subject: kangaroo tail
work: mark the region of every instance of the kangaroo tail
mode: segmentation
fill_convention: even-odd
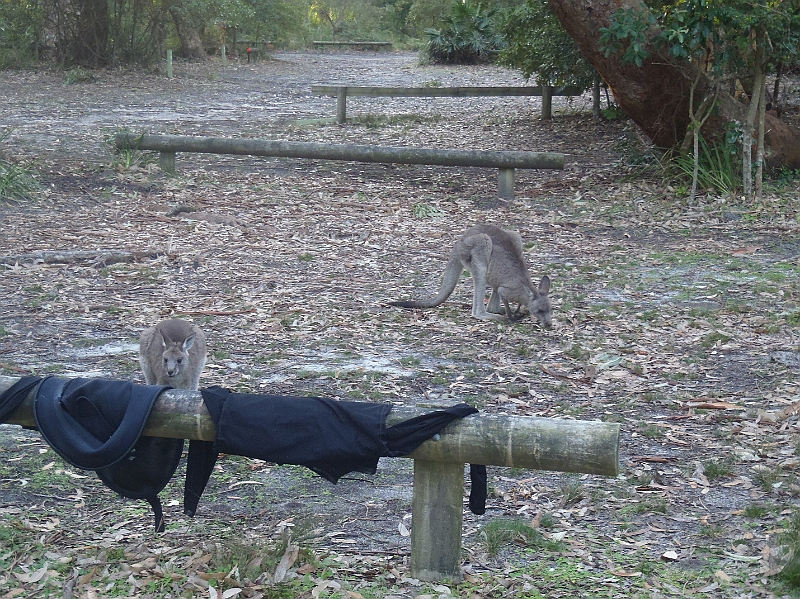
[[[457,284],[463,270],[460,258],[454,252],[451,256],[446,267],[443,280],[439,291],[436,297],[427,300],[409,301],[396,301],[388,302],[389,305],[405,308],[429,308],[441,305],[453,292]]]

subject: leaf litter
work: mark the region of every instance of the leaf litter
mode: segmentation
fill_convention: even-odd
[[[341,80],[373,85],[463,84],[520,85],[518,74],[496,68],[420,67],[411,55],[279,53],[269,61],[223,69],[213,63],[183,65],[172,81],[137,72],[107,72],[92,86],[64,86],[56,73],[5,73],[3,117],[14,152],[39,164],[47,194],[36,203],[1,207],[0,372],[114,377],[141,382],[135,347],[140,331],[164,316],[182,316],[196,321],[209,337],[209,361],[201,383],[251,392],[315,395],[413,405],[465,399],[485,412],[621,422],[620,478],[490,468],[490,495],[485,516],[464,515],[464,583],[426,584],[409,577],[411,461],[382,459],[376,477],[355,476],[334,487],[300,469],[229,456],[221,458],[194,520],[179,510],[181,471],[163,494],[169,531],[154,536],[145,506],[117,498],[97,481],[66,468],[36,434],[7,425],[0,427],[0,597],[264,597],[363,597],[639,596],[780,597],[773,578],[786,557],[778,539],[797,506],[798,296],[797,188],[774,192],[759,206],[710,195],[692,207],[636,163],[653,164],[649,149],[629,123],[592,121],[587,99],[554,99],[554,120],[539,121],[537,99],[357,100],[348,103],[351,124],[296,124],[333,114],[332,99],[309,96],[310,84]],[[498,203],[496,173],[484,170],[179,154],[177,176],[167,176],[146,159],[132,169],[118,169],[103,143],[113,131],[122,130],[427,147],[562,151],[568,155],[565,171],[516,171],[517,200]],[[529,319],[513,324],[476,322],[469,318],[470,284],[466,277],[442,308],[423,311],[398,311],[384,302],[435,293],[452,243],[469,226],[486,220],[521,231],[532,275],[552,278],[556,327],[542,331]],[[509,518],[541,532],[544,542],[513,535],[490,554],[487,523]]]

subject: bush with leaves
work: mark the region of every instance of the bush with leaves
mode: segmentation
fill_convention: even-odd
[[[589,62],[582,56],[575,41],[568,35],[552,12],[546,0],[528,0],[523,4],[509,11],[503,20],[502,29],[508,46],[500,53],[498,63],[520,69],[526,80],[535,74],[537,85],[569,85],[590,89],[597,74]]]
[[[487,9],[479,2],[475,3],[470,0],[456,0],[452,7],[450,16],[443,20],[441,29],[425,29],[428,41],[423,53],[423,58],[426,62],[450,64],[475,64],[495,61],[499,52],[506,47],[505,39],[498,27],[498,13],[496,9]]]
[[[38,59],[39,42],[43,27],[44,9],[36,3],[20,0],[9,0],[0,4],[0,69],[23,67]]]

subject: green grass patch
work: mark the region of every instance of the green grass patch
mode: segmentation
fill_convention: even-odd
[[[775,486],[782,478],[780,470],[767,467],[755,470],[753,477],[754,481],[766,492],[771,492],[774,490]]]
[[[512,543],[528,547],[534,546],[545,549],[554,550],[559,549],[559,544],[548,540],[538,531],[519,519],[496,519],[487,523],[481,528],[480,535],[489,556],[496,556],[502,547]]]
[[[123,172],[143,167],[160,161],[158,152],[140,150],[138,146],[141,142],[143,135],[138,136],[137,145],[133,147],[117,148],[116,143],[116,133],[131,133],[126,130],[119,130],[106,137],[105,141],[105,145],[112,157],[109,164],[110,168],[118,172]],[[116,190],[112,187],[111,194]]]
[[[733,476],[735,472],[733,460],[729,458],[719,460],[708,460],[702,462],[704,473],[708,480],[716,480],[722,478]]]
[[[76,338],[71,341],[72,347],[77,348],[82,348],[97,347],[105,345],[112,342],[108,339],[84,338]]]
[[[41,185],[29,170],[4,160],[0,157],[0,201],[16,201],[32,199],[37,192],[41,191]]]
[[[414,218],[439,218],[446,215],[446,213],[438,207],[422,202],[414,204],[412,211]]]
[[[634,515],[639,515],[649,513],[667,514],[668,510],[668,505],[666,500],[661,498],[648,498],[646,499],[621,508],[618,512],[621,516]]]
[[[414,356],[405,356],[399,360],[400,364],[407,367],[418,366],[421,364],[420,359]]]
[[[10,159],[0,150],[0,202],[9,202],[32,199],[41,189],[41,185],[31,172]],[[12,129],[5,129],[0,134],[0,144],[6,141],[12,133]]]
[[[663,428],[651,423],[640,423],[637,428],[639,434],[648,439],[662,439],[665,435]]]
[[[701,346],[706,349],[708,349],[714,346],[718,343],[723,344],[731,340],[731,337],[720,332],[715,331],[704,336],[701,340]]]
[[[590,358],[591,352],[583,347],[578,343],[573,343],[567,351],[564,352],[564,355],[570,358],[577,360],[584,360]]]
[[[561,503],[564,507],[570,505],[579,501],[585,497],[585,488],[578,478],[573,476],[569,476],[560,482],[558,486],[561,497]]]
[[[662,315],[662,311],[658,310],[648,310],[643,312],[635,314],[639,319],[644,322],[652,322],[658,318]]]
[[[793,590],[800,589],[800,514],[795,514],[787,524],[784,532],[780,535],[779,539],[786,552],[788,558],[782,570],[778,575],[778,578]]]

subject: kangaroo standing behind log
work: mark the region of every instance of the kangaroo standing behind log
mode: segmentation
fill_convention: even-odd
[[[406,308],[428,308],[441,305],[453,292],[464,268],[471,273],[474,285],[472,308],[472,316],[484,320],[491,319],[498,320],[503,318],[502,314],[511,319],[516,314],[511,312],[510,303],[517,304],[517,312],[524,305],[542,326],[552,326],[552,307],[549,299],[550,279],[545,274],[536,288],[532,283],[525,264],[521,237],[517,232],[502,229],[494,225],[484,224],[472,227],[457,241],[445,269],[444,278],[437,296],[431,299],[416,301],[391,301],[390,305]],[[491,287],[492,291],[488,307],[484,304],[486,286]]]
[[[161,322],[143,332],[140,339],[140,362],[147,384],[169,385],[174,388],[197,390],[199,386],[199,380],[206,361],[206,342],[205,335],[199,327],[181,319],[170,319]]]

